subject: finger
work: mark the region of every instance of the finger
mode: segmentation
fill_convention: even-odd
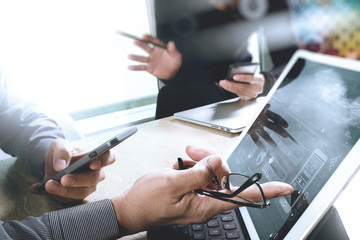
[[[136,40],[135,39],[134,44],[144,50],[145,52],[150,53],[151,53],[153,49],[146,43],[140,40]]]
[[[53,167],[56,172],[59,172],[66,168],[69,164],[72,156],[71,153],[73,149],[66,141],[57,141],[56,146],[54,149],[53,158]]]
[[[191,216],[188,216],[191,218],[190,223],[201,223],[207,221],[212,217],[217,215],[223,212],[231,210],[237,208],[239,208],[239,205],[219,200],[214,198],[203,196],[192,194],[188,194],[184,196],[182,200],[185,202],[190,202],[194,209],[191,213]],[[187,206],[190,204],[186,204]]]
[[[202,214],[195,214],[195,216],[192,216],[192,222],[201,222],[205,221],[211,217],[216,215],[222,212],[230,210],[239,207],[239,205],[204,196],[195,196],[191,194],[186,194],[182,200],[194,202],[194,197],[198,202],[198,206],[202,206],[193,211],[201,211]],[[261,185],[266,199],[271,199],[280,196],[285,196],[291,194],[294,190],[291,185],[285,183],[279,182],[269,182]],[[255,202],[259,202],[263,200],[257,189],[251,187],[241,192],[241,197],[251,200]]]
[[[187,146],[186,148],[186,152],[191,159],[197,161],[199,161],[207,157],[215,154],[214,152],[208,149],[201,148],[193,146]],[[229,169],[223,163],[220,168],[215,172],[216,176],[220,179],[224,176],[229,173]]]
[[[192,160],[199,161],[206,157],[210,156],[211,155],[215,155],[213,154],[215,153],[210,150],[193,146],[187,146],[185,150],[187,154]]]
[[[255,79],[253,75],[245,74],[236,74],[233,76],[233,80],[240,82],[247,83],[253,83],[251,82],[255,81]]]
[[[264,193],[266,199],[271,199],[280,196],[285,196],[291,194],[294,190],[292,186],[286,183],[273,181],[275,182],[268,182],[260,185]],[[244,198],[249,199],[255,202],[259,202],[263,200],[258,188],[256,185],[252,185],[252,186],[246,189],[238,195]]]
[[[116,154],[111,151],[107,151],[92,161],[91,161],[89,165],[92,170],[97,170],[103,167],[110,165],[115,162],[116,158]]]
[[[130,55],[127,57],[131,60],[137,61],[143,63],[148,63],[150,58],[148,57],[137,55],[130,54]]]
[[[250,100],[255,98],[262,91],[256,90],[256,87],[246,82],[235,82],[227,80],[221,80],[219,83],[220,86],[226,90],[230,92],[234,93],[239,96],[242,100]]]
[[[34,184],[29,187],[29,191],[34,194],[46,194],[46,192],[44,191],[39,191],[38,188],[40,187],[41,183],[36,183]]]
[[[278,134],[280,136],[284,138],[288,138],[289,137],[289,133],[281,126],[277,124],[267,121],[266,120],[265,125],[266,127],[272,130]]]
[[[145,34],[144,36],[143,34],[143,39],[147,41],[148,41],[161,45],[166,46],[166,44],[164,42],[157,38],[147,34]]]
[[[209,185],[215,174],[222,165],[222,160],[217,156],[213,155],[204,159],[199,162],[192,168],[176,172],[181,175],[178,179],[178,184],[182,186],[183,194],[190,192],[203,187]]]
[[[249,84],[248,83],[234,82],[227,80],[221,80],[219,83],[220,86],[226,90],[230,92],[232,92],[238,95],[240,95],[245,92],[248,87]]]
[[[148,68],[147,65],[130,65],[132,66],[128,66],[129,71],[130,70],[137,71],[147,71]]]
[[[277,146],[276,142],[272,139],[268,133],[262,128],[261,128],[259,132],[260,135],[266,142],[275,147],[276,146]]]
[[[283,117],[276,113],[270,110],[266,110],[265,113],[268,117],[276,123],[280,124],[282,127],[286,128],[290,125],[288,123]]]
[[[105,180],[105,171],[102,169],[98,170],[90,170],[85,172],[73,174],[68,174],[64,175],[61,179],[61,185],[65,187],[77,188],[80,187],[89,187],[94,186],[101,181]]]
[[[170,41],[167,46],[167,48],[171,55],[172,55],[176,54],[178,50],[177,49],[175,43],[172,41]]]
[[[80,200],[83,199],[90,194],[96,190],[96,184],[95,186],[87,187],[81,187],[77,188],[65,187],[63,186],[58,182],[51,180],[46,183],[45,188],[47,192],[55,196],[68,199]]]
[[[254,132],[250,134],[251,137],[256,145],[259,149],[265,149],[265,147],[262,142],[261,142],[257,133],[258,132]]]
[[[88,152],[82,151],[81,152],[79,151],[77,152],[72,154],[72,161],[76,161],[88,154]]]

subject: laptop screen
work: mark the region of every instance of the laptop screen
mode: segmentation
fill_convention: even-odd
[[[292,185],[296,191],[291,196],[281,197],[271,200],[271,206],[266,209],[247,208],[248,212],[260,239],[280,239],[285,236],[310,204],[359,139],[360,133],[360,72],[353,71],[299,58],[288,73],[286,77],[252,125],[242,140],[229,157],[228,162],[231,171],[251,175],[257,172],[262,173],[262,179],[258,182],[279,181],[286,182]]]

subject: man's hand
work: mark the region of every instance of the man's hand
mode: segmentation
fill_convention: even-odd
[[[182,64],[182,55],[177,49],[174,42],[170,41],[167,45],[167,49],[160,48],[155,46],[151,47],[146,43],[136,39],[133,43],[148,53],[148,56],[129,55],[129,59],[142,63],[144,64],[139,65],[133,65],[129,66],[129,70],[140,71],[146,71],[158,78],[165,80],[171,80],[175,76]],[[142,39],[165,46],[166,44],[161,41],[157,38],[153,37],[149,35],[144,35]]]
[[[226,90],[235,94],[239,96],[241,99],[246,100],[250,100],[255,98],[260,94],[263,92],[264,87],[265,83],[265,79],[263,75],[261,74],[256,75],[242,74],[236,74],[232,77],[234,81],[225,80],[221,80],[219,83],[220,86]]]
[[[108,151],[92,161],[89,164],[90,169],[80,173],[67,174],[62,177],[60,182],[50,180],[46,183],[45,190],[52,195],[57,197],[57,199],[67,202],[77,200],[81,200],[96,190],[96,185],[105,178],[105,174],[102,168],[113,163],[116,158],[112,152]],[[82,157],[88,153],[82,152],[78,149],[71,147],[68,142],[62,139],[57,139],[52,142],[46,154],[44,167],[45,173],[44,181],[67,167],[72,162]],[[37,183],[30,187],[30,191],[34,193],[39,193],[37,188],[41,184]]]
[[[132,187],[119,196],[111,199],[119,224],[126,229],[129,233],[133,233],[149,229],[150,227],[173,224],[186,224],[202,222],[222,212],[239,207],[238,205],[222,201],[194,193],[194,190],[208,186],[215,175],[224,171],[222,161],[218,156],[210,155],[201,160],[197,158],[210,153],[205,150],[193,148],[186,151],[194,158],[183,162],[197,162],[194,167],[183,170],[178,170],[169,168],[151,172],[138,179]],[[270,182],[262,185],[263,190],[267,199],[290,194],[293,192],[293,188],[288,184],[277,182]],[[241,196],[257,201],[257,198],[252,198],[254,192],[250,188]]]

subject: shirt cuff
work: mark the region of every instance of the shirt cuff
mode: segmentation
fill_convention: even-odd
[[[125,233],[121,233],[118,224],[114,210],[109,199],[99,201],[90,203],[48,213],[49,224],[50,226],[53,239],[115,239],[120,237]]]

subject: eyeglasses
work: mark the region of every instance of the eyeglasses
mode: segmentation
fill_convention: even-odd
[[[200,189],[194,190],[195,193],[209,197],[243,206],[258,208],[266,208],[270,205],[270,201],[266,200],[265,196],[262,189],[260,185],[257,181],[261,179],[261,173],[256,173],[250,177],[239,173],[230,173],[222,178],[220,182],[216,175],[213,179],[212,182],[215,188],[210,190]],[[180,170],[181,170],[193,167],[193,165],[184,166],[183,160],[180,158],[178,158],[178,163]],[[242,196],[241,197],[241,193],[247,189],[249,190],[248,194],[251,198],[256,199],[261,199],[257,202],[249,199]],[[219,190],[226,190],[229,192],[224,192]],[[248,189],[251,185],[252,189]]]

